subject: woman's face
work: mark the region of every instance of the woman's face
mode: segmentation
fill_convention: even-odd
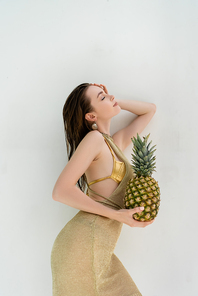
[[[97,86],[89,86],[86,92],[86,95],[90,98],[91,102],[91,104],[94,109],[93,113],[95,113],[97,117],[97,119],[109,119],[116,115],[120,112],[121,108],[120,107],[117,103],[114,96],[112,95],[106,94],[103,89]]]

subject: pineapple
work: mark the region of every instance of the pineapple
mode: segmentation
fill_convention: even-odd
[[[154,152],[156,151],[155,147],[156,145],[150,148],[151,141],[147,146],[147,141],[150,134],[145,136],[142,141],[140,137],[137,133],[137,138],[134,137],[131,139],[133,143],[132,165],[135,175],[134,179],[128,181],[124,199],[125,207],[129,209],[132,208],[143,206],[144,210],[140,213],[135,213],[133,216],[134,219],[140,221],[148,221],[153,220],[157,216],[159,208],[160,202],[160,189],[157,181],[153,178],[151,176],[156,167]]]

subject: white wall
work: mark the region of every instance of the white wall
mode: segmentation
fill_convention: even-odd
[[[198,2],[194,0],[149,0],[97,0],[60,0],[54,1],[50,0],[18,1],[0,1],[1,62],[0,71],[1,94],[0,103],[0,191],[1,199],[0,214],[1,236],[0,251],[1,257],[0,296],[38,296],[51,295],[51,280],[50,257],[52,245],[57,234],[66,223],[77,211],[52,200],[51,195],[52,189],[57,178],[67,161],[62,120],[62,107],[67,96],[75,86],[83,82],[94,82],[106,84],[110,92],[119,98],[136,99],[156,103],[157,113],[142,135],[151,133],[150,137],[157,146],[157,172],[154,176],[161,186],[161,206],[159,215],[154,224],[145,229],[124,227],[116,249],[116,253],[128,270],[144,296],[198,296],[198,289],[196,281],[198,272],[197,243],[197,208],[198,204],[196,183],[198,159],[197,152],[198,62]],[[114,131],[127,123],[129,118],[126,113],[122,113],[114,122]],[[131,147],[125,152],[130,160]]]

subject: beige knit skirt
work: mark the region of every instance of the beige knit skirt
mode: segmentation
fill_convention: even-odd
[[[141,294],[130,276],[118,258],[113,253],[122,228],[122,224],[116,221],[97,215],[81,211],[79,211],[66,225],[57,236],[52,249],[51,258],[51,262],[53,286],[53,296],[141,296]]]

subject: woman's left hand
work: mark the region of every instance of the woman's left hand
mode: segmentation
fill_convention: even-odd
[[[91,85],[97,86],[103,89],[103,90],[107,95],[108,93],[108,91],[105,85],[101,84],[98,84],[94,83]]]

